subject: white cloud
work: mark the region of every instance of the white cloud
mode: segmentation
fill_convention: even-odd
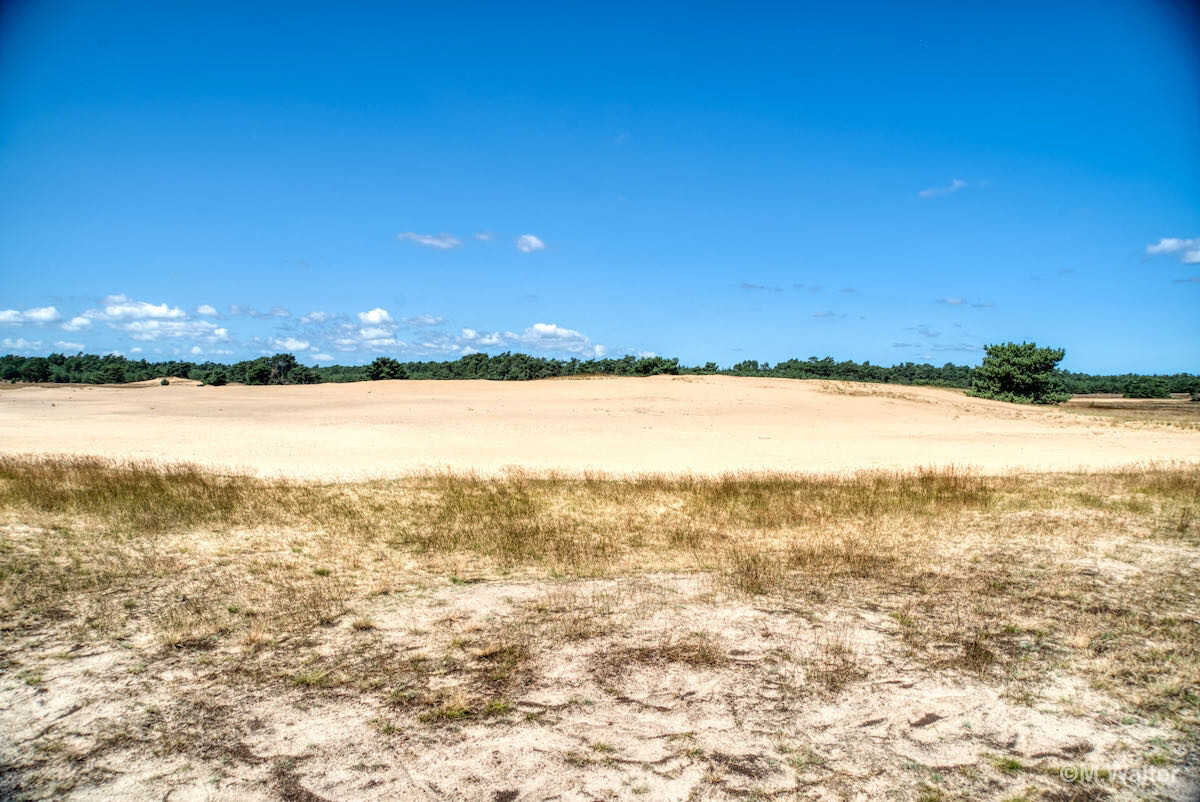
[[[401,320],[407,324],[417,326],[436,326],[445,322],[445,318],[429,314],[424,314],[413,317],[405,317]]]
[[[406,343],[391,337],[379,337],[377,338],[367,338],[362,340],[362,344],[370,348],[376,349],[392,347],[399,348],[406,347]]]
[[[203,348],[198,345],[194,345],[186,352],[194,356],[206,355],[213,356],[223,356],[232,355],[233,351],[228,349],[216,348],[211,347],[207,348]],[[134,353],[140,353],[142,349],[135,348],[130,350]],[[181,352],[175,348],[174,353],[177,355]],[[270,352],[263,352],[263,355],[270,355]],[[162,353],[157,348],[155,353]]]
[[[245,315],[257,319],[286,318],[291,316],[290,310],[280,306],[273,306],[267,311],[259,311],[253,307],[241,305],[230,305],[229,310],[231,315],[236,316]]]
[[[11,324],[31,323],[39,326],[61,320],[61,314],[54,306],[27,309],[22,311],[10,309],[0,311],[0,323]]]
[[[358,313],[358,318],[363,323],[377,325],[384,323],[392,323],[394,322],[387,310],[380,308],[376,308],[365,312]]]
[[[1155,255],[1176,252],[1197,243],[1200,243],[1200,239],[1166,238],[1161,238],[1158,243],[1146,246],[1145,252],[1149,255]]]
[[[522,234],[516,241],[516,249],[524,253],[529,253],[543,249],[546,247],[544,242],[537,236],[530,234]]]
[[[387,311],[381,308],[358,313],[358,320],[365,325],[360,328],[347,321],[336,322],[332,332],[317,335],[322,338],[332,336],[332,345],[340,351],[356,351],[364,349],[375,350],[394,350],[406,347],[406,343],[396,339],[394,335],[398,325]],[[313,346],[315,350],[321,346]]]
[[[90,329],[96,321],[104,322],[110,329],[124,334],[137,341],[154,342],[170,339],[189,339],[208,345],[231,341],[229,331],[210,321],[191,318],[183,309],[164,303],[157,304],[131,299],[125,295],[117,294],[105,297],[98,308],[87,310],[80,316],[75,316],[60,325],[64,331],[80,331]],[[216,314],[216,309],[209,305],[202,305],[196,308],[199,314]],[[209,353],[224,353],[210,350]]]
[[[218,313],[214,306],[207,304],[201,304],[196,309],[197,314],[204,316],[216,316]]]
[[[301,317],[299,321],[303,324],[318,323],[323,323],[329,320],[333,317],[331,314],[321,311],[313,311],[306,315]]]
[[[523,347],[536,351],[545,351],[598,356],[608,351],[604,346],[593,344],[587,336],[578,331],[562,327],[552,323],[536,323],[519,333],[509,331],[501,332],[481,332],[467,327],[461,330],[461,339],[471,347],[482,346]]]
[[[25,310],[23,316],[26,321],[41,324],[50,323],[60,320],[62,316],[56,308],[51,306]]]
[[[526,333],[538,337],[549,337],[557,339],[572,338],[584,336],[577,331],[564,328],[551,323],[536,323],[531,327],[526,329]]]
[[[24,351],[37,350],[42,348],[42,341],[29,341],[19,337],[15,340],[9,338],[5,338],[0,341],[0,346],[15,351]]]
[[[324,353],[315,353],[311,355],[312,359],[316,361],[326,362],[333,361],[333,357],[331,355]]]
[[[937,187],[931,187],[923,190],[917,193],[917,198],[926,199],[947,195],[969,187],[983,187],[987,185],[985,181],[973,182],[969,182],[954,178],[949,185]]]
[[[90,310],[84,313],[85,317],[97,320],[111,321],[156,319],[161,320],[180,320],[188,318],[187,313],[177,307],[171,307],[164,303],[158,305],[142,301],[134,301],[123,295],[110,295],[102,300],[102,308]]]
[[[273,347],[281,350],[290,352],[307,350],[311,344],[307,341],[291,337],[281,339],[279,338],[272,338],[269,342]]]
[[[421,234],[414,232],[403,232],[396,235],[397,239],[408,240],[424,246],[439,249],[452,249],[461,246],[462,242],[450,234],[444,233],[435,235]]]
[[[67,341],[55,341],[54,346],[64,352],[78,352],[84,350],[85,344]]]
[[[328,355],[335,352],[352,353],[392,353],[452,355],[471,353],[490,348],[506,348],[528,352],[549,352],[571,354],[583,357],[604,355],[608,351],[604,346],[595,344],[583,333],[551,323],[536,323],[521,331],[484,331],[467,327],[451,333],[441,328],[445,321],[442,317],[428,314],[401,318],[398,323],[386,309],[377,308],[357,314],[357,319],[330,315],[330,322],[318,328],[306,328],[304,339],[310,343],[310,350]],[[399,339],[398,332],[419,331],[412,340]]]
[[[141,341],[154,341],[171,338],[191,338],[209,342],[221,342],[230,340],[228,330],[207,321],[185,320],[165,320],[149,319],[110,323],[111,327],[127,334],[133,339]]]
[[[493,240],[493,235],[489,232],[478,232],[473,235],[476,240],[487,242]]]
[[[1181,262],[1188,264],[1200,264],[1200,238],[1161,238],[1158,243],[1146,246],[1145,252],[1148,256],[1177,253]]]
[[[487,346],[501,345],[504,341],[503,337],[499,332],[483,333],[471,328],[462,328],[461,333],[462,339],[478,345]]]

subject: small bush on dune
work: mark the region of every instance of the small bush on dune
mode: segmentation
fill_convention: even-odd
[[[1015,403],[1050,404],[1061,403],[1071,399],[1061,380],[1053,371],[1065,355],[1064,349],[1040,348],[1034,343],[1006,343],[986,346],[985,358],[975,373],[975,378],[968,394],[973,396]]]

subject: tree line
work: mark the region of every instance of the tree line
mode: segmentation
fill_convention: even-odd
[[[725,369],[712,362],[696,366],[681,365],[678,359],[656,356],[589,359],[556,359],[509,352],[494,355],[478,353],[447,361],[400,361],[383,356],[366,365],[303,366],[292,354],[282,353],[234,363],[131,360],[119,355],[54,354],[44,357],[0,356],[0,381],[109,384],[148,380],[171,376],[192,379],[211,385],[234,383],[257,385],[304,384],[392,379],[483,380],[521,381],[555,377],[590,375],[640,376],[662,375],[725,375],[805,379],[825,379],[969,389],[979,381],[988,379],[988,368],[947,363],[941,366],[909,362],[887,366],[830,358],[789,359],[773,364],[746,359]],[[1127,393],[1132,389],[1141,394],[1200,392],[1200,376],[1186,373],[1153,376],[1142,374],[1095,375],[1058,370],[1043,364],[1032,366],[1053,376],[1053,393]]]

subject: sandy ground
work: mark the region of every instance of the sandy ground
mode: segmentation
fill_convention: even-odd
[[[0,388],[0,450],[9,453],[71,453],[192,462],[261,473],[330,478],[397,474],[426,466],[491,471],[512,465],[538,469],[719,472],[733,470],[829,471],[953,464],[974,466],[985,471],[1098,469],[1144,460],[1200,460],[1200,430],[1093,419],[1049,409],[1018,406],[965,397],[960,391],[835,382],[705,376],[522,381],[398,381],[280,387],[204,387],[182,382],[115,387],[27,386]]]
[[[877,609],[843,608],[834,613],[726,600],[714,609],[702,577],[655,577],[569,585],[567,606],[599,607],[624,619],[619,634],[557,647],[537,657],[540,678],[501,717],[450,725],[420,724],[372,695],[337,690],[254,693],[225,679],[230,661],[256,662],[253,656],[207,654],[203,666],[179,657],[147,664],[133,649],[61,651],[61,644],[40,643],[43,652],[56,655],[37,689],[18,684],[4,693],[7,711],[0,719],[0,760],[59,779],[62,797],[77,800],[432,800],[525,801],[786,799],[791,800],[1144,800],[1192,800],[1200,787],[1187,770],[1144,768],[1145,744],[1171,740],[1171,728],[1124,714],[1119,704],[1071,674],[1054,672],[1037,690],[1035,701],[1014,701],[1006,688],[966,676],[930,674],[905,656],[894,620]],[[346,623],[317,635],[316,654],[345,649],[347,639],[402,659],[446,649],[449,638],[476,635],[535,605],[563,606],[564,587],[548,591],[544,583],[502,582],[393,596],[375,610],[377,630],[355,635]],[[628,650],[692,632],[704,632],[730,658],[720,666],[643,664],[618,658]],[[839,694],[812,690],[830,637],[843,644],[854,672],[853,687]],[[1062,767],[1100,766],[1126,777],[1080,787],[1061,782]],[[169,746],[173,738],[209,740],[203,761]],[[28,757],[28,745],[35,741],[66,762]],[[128,734],[142,725],[159,734],[147,740]],[[1013,773],[998,769],[1004,759],[1022,767]],[[450,690],[457,680],[449,676],[437,680]]]

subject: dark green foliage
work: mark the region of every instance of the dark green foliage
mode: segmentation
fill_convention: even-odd
[[[161,387],[162,386],[168,386],[169,382],[167,378],[163,378],[160,382]]]
[[[1065,355],[1064,349],[1040,348],[1034,343],[1006,343],[986,346],[983,362],[976,370],[968,393],[974,396],[1016,403],[1051,404],[1066,402],[1070,397],[1061,380],[1055,373],[1055,368]]]
[[[1070,393],[1116,393],[1123,394],[1131,381],[1143,377],[1143,374],[1095,375],[1059,371],[1058,374]],[[1170,393],[1190,393],[1195,389],[1200,391],[1200,378],[1192,374],[1178,373],[1174,374],[1154,376],[1165,382]]]
[[[127,381],[124,360],[119,361],[114,359],[108,358],[102,365],[99,371],[99,377],[100,383],[113,384],[123,383]]]
[[[227,365],[211,362],[166,361],[162,362],[131,361],[119,356],[74,355],[52,354],[47,357],[0,356],[0,379],[7,381],[44,381],[94,384],[139,381],[167,376],[195,379],[216,387],[231,381],[250,384],[304,384],[320,382],[363,381],[374,378],[524,380],[585,375],[648,376],[661,374],[726,375],[800,379],[821,379],[968,388],[982,369],[948,363],[940,366],[907,362],[888,367],[829,358],[788,359],[772,365],[749,359],[723,370],[714,361],[695,367],[680,365],[677,359],[656,356],[559,360],[508,352],[495,355],[475,353],[453,361],[425,361],[403,362],[382,356],[368,365],[338,365],[313,368],[300,364],[292,354],[277,354]],[[1123,393],[1138,374],[1099,376],[1053,370],[1052,377],[1067,393]],[[1200,377],[1188,373],[1154,377],[1164,382],[1171,393],[1200,393]]]
[[[770,365],[764,364],[761,368],[757,360],[747,360],[734,364],[731,370],[734,375],[756,375],[767,370]]]
[[[1131,398],[1160,399],[1171,397],[1169,388],[1165,380],[1157,377],[1147,376],[1134,378],[1125,387],[1124,397]]]
[[[271,374],[270,368],[263,361],[257,361],[244,371],[244,380],[246,384],[253,385],[264,385],[268,384]]]
[[[27,382],[45,382],[50,381],[52,373],[51,368],[51,363],[45,358],[34,357],[28,359],[20,372],[20,380]]]
[[[366,377],[373,381],[379,380],[408,379],[408,373],[397,360],[385,357],[379,357],[366,367]]]
[[[680,372],[677,358],[667,358],[654,356],[640,359],[635,363],[635,375],[676,375]]]
[[[295,384],[313,384],[320,383],[321,379],[314,369],[303,365],[298,365],[289,372],[286,383]]]

